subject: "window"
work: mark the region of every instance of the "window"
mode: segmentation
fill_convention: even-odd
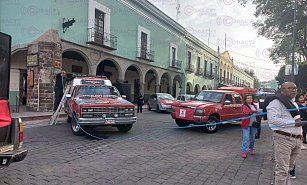
[[[234,104],[233,103],[232,95],[230,94],[226,94],[225,96],[224,103],[226,101],[230,101],[230,104]]]
[[[191,51],[187,51],[187,64],[189,69],[191,69],[191,55],[192,57]]]
[[[206,77],[207,73],[207,61],[205,59],[204,64],[204,74]]]
[[[213,65],[214,64],[210,63],[210,75],[212,78],[213,74]]]
[[[241,98],[239,94],[235,94],[234,96],[235,100],[235,103],[238,104],[242,104],[242,102]]]
[[[147,48],[147,47],[148,39],[147,41],[148,35],[146,33],[142,32],[141,33],[141,56],[142,58],[146,58]]]
[[[197,71],[200,72],[200,57],[198,55],[197,60]]]
[[[176,66],[176,48],[174,47],[172,47],[172,60],[171,58],[172,62],[172,66]]]
[[[176,63],[177,59],[177,55],[178,49],[177,45],[176,45],[172,43],[170,43],[170,66],[174,67],[178,67]]]

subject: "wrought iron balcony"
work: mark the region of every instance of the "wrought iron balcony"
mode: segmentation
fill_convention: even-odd
[[[192,64],[187,63],[186,66],[186,71],[192,73],[194,72],[194,66],[193,68]]]
[[[88,41],[87,43],[100,46],[111,50],[117,50],[117,37],[108,33],[102,32],[93,28],[88,28]]]
[[[198,67],[196,70],[196,73],[195,74],[200,76],[201,74],[202,76],[202,72],[203,70],[202,69]]]
[[[178,69],[181,69],[182,65],[182,61],[173,59],[171,64],[170,67]]]
[[[150,62],[154,62],[154,60],[155,52],[151,50],[143,48],[139,48],[138,46],[137,51],[137,58],[139,58],[150,61]]]

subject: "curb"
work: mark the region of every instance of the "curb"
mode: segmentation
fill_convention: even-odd
[[[24,121],[35,121],[39,120],[50,119],[52,115],[48,114],[49,115],[40,115],[34,116],[36,115],[32,116],[17,116],[17,115],[11,118],[21,118],[23,122]],[[60,113],[59,118],[64,118],[68,115],[65,113],[61,114]]]

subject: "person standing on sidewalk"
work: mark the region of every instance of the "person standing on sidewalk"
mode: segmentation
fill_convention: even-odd
[[[244,103],[242,107],[242,109],[244,116],[242,120],[242,124],[241,126],[243,134],[242,145],[242,158],[246,158],[247,157],[248,147],[248,141],[249,143],[249,149],[250,155],[254,155],[254,149],[255,135],[257,131],[257,128],[252,125],[254,124],[252,123],[257,122],[255,113],[257,112],[257,106],[253,104],[253,95],[246,95],[244,98]]]
[[[144,104],[144,96],[143,98],[142,94],[139,94],[138,98],[137,99],[137,113],[140,113],[138,112],[142,113],[142,107]]]
[[[267,108],[267,114],[268,122],[270,127],[273,131],[274,155],[276,164],[275,165],[275,173],[274,177],[275,185],[288,185],[289,181],[289,175],[290,169],[294,168],[295,161],[297,157],[301,150],[302,140],[302,124],[300,115],[297,104],[295,101],[295,97],[297,94],[297,89],[296,85],[292,82],[284,82],[281,86],[281,93],[276,95],[272,101],[268,104]]]
[[[63,71],[62,72],[56,75],[56,82],[54,88],[55,95],[54,99],[55,97],[54,106],[54,111],[56,111],[60,103],[64,93],[66,85],[66,73],[67,72]]]

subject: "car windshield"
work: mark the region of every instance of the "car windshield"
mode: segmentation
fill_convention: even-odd
[[[160,100],[174,100],[174,98],[169,94],[159,94],[158,96]]]
[[[221,102],[223,95],[223,93],[208,91],[202,91],[200,92],[196,95],[195,95],[194,99],[197,100],[206,101],[213,102],[217,102],[215,103]]]
[[[107,95],[120,96],[119,92],[118,91],[115,87],[105,86],[81,86],[78,91],[78,95],[80,96],[91,95],[89,96],[96,95]]]

